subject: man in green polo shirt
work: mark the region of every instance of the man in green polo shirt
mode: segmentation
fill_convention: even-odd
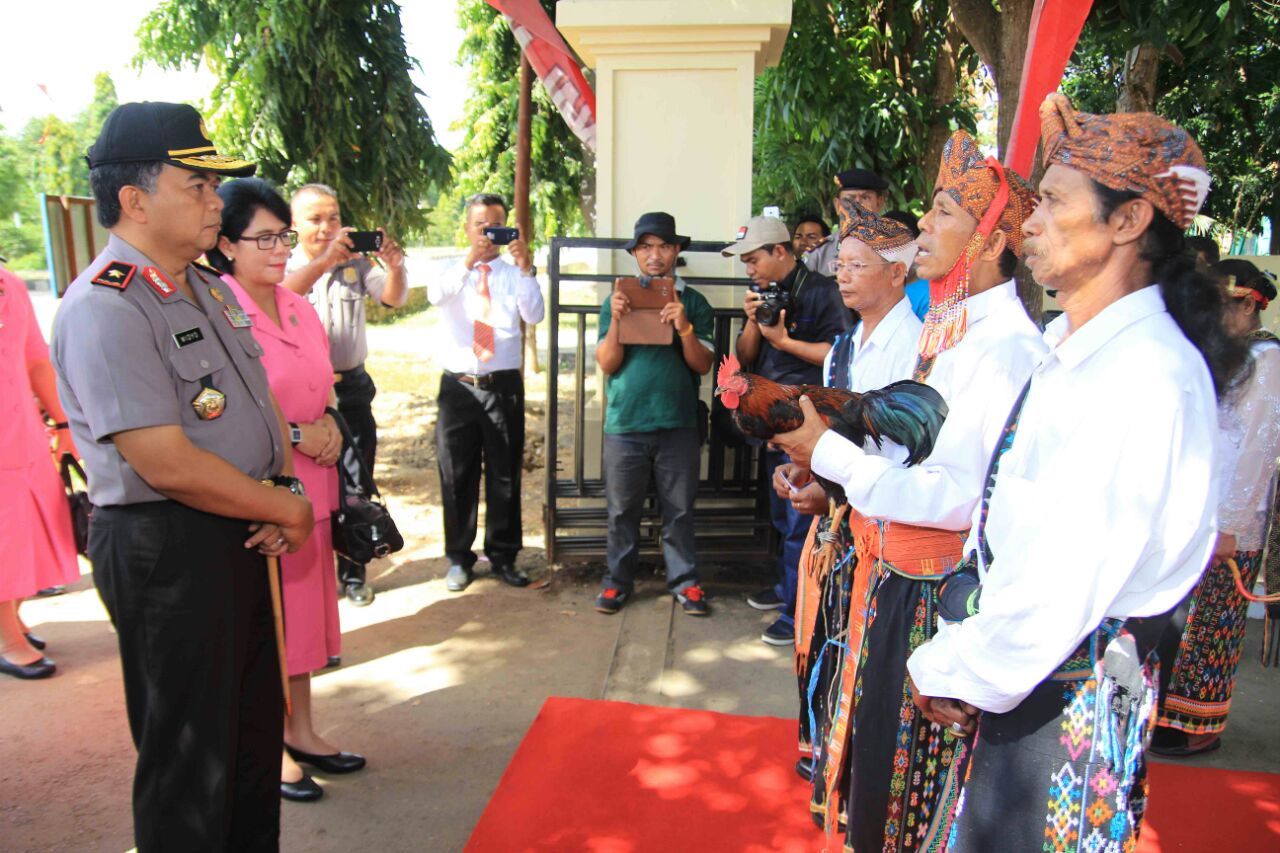
[[[601,613],[615,614],[632,594],[639,550],[640,515],[652,474],[663,518],[663,553],[668,587],[687,614],[703,616],[710,613],[697,575],[693,510],[700,470],[700,442],[696,420],[699,381],[713,367],[713,310],[703,296],[676,276],[676,299],[661,309],[660,320],[673,326],[672,343],[659,345],[622,344],[619,320],[632,310],[627,294],[616,291],[601,306],[596,361],[606,376],[607,403],[604,432],[604,468],[608,518],[607,573],[595,606]],[[674,276],[677,256],[689,245],[690,237],[677,235],[673,216],[660,212],[641,215],[626,249],[635,259],[643,281]]]

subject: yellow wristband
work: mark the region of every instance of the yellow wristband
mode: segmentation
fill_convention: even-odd
[[[694,333],[694,326],[690,323],[685,331],[681,332],[678,331],[677,333],[679,337],[686,337]]]

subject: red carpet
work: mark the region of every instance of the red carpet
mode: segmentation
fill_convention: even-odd
[[[518,851],[585,851],[589,853],[682,853],[686,851],[744,851],[748,853],[814,853],[822,848],[822,836],[808,818],[806,785],[792,772],[796,754],[794,721],[555,697],[547,700],[510,763],[468,843],[468,853],[514,853]],[[1280,775],[1203,769],[1184,765],[1153,764],[1151,804],[1138,853],[1181,851],[1280,851]]]

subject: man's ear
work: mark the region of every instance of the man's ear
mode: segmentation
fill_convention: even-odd
[[[1007,234],[1000,228],[995,228],[987,238],[982,249],[979,254],[980,259],[987,261],[999,262],[1001,256],[1008,245]]]
[[[1150,202],[1142,197],[1126,201],[1118,206],[1108,219],[1114,230],[1113,241],[1116,245],[1123,245],[1137,241],[1149,229],[1154,217],[1154,208]]]
[[[127,185],[118,190],[118,199],[121,210],[121,215],[139,224],[148,224],[148,214],[146,202],[148,194],[135,186]]]

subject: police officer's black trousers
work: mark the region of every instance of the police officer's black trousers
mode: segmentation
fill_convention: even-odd
[[[277,851],[280,809],[279,779],[283,732],[283,706],[265,558],[242,546],[249,535],[247,522],[219,517],[166,501],[122,507],[99,507],[93,513],[89,546],[96,584],[118,634],[129,723],[138,752],[133,794],[135,838],[140,851]]]
[[[489,375],[485,388],[478,388],[448,373],[442,375],[438,400],[436,443],[445,533],[445,552],[450,562],[470,569],[477,559],[471,549],[476,536],[481,471],[485,482],[486,510],[484,552],[495,566],[513,564],[522,545],[521,486],[525,428],[523,378],[518,370],[502,370]]]
[[[360,366],[343,374],[343,379],[334,386],[339,410],[351,431],[355,448],[345,448],[341,463],[351,474],[355,482],[362,482],[359,465],[361,459],[372,475],[374,468],[377,445],[377,425],[370,406],[377,390],[371,376]],[[337,570],[339,582],[344,588],[350,584],[363,585],[366,580],[366,566],[339,556]]]

